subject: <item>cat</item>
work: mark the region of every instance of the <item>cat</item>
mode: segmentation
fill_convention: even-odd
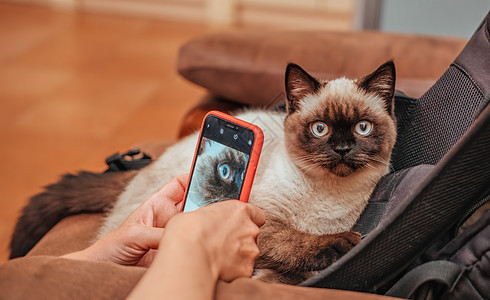
[[[267,216],[267,223],[262,227],[258,240],[260,255],[256,263],[254,277],[269,282],[298,283],[332,263],[361,241],[359,234],[350,231],[366,205],[370,195],[379,179],[390,171],[389,161],[396,138],[396,120],[394,114],[395,67],[393,61],[387,61],[370,74],[359,80],[341,78],[329,81],[316,79],[296,64],[288,64],[286,71],[286,112],[263,110],[249,110],[235,116],[264,128],[264,145],[250,196],[249,202],[263,209]],[[198,132],[172,146],[151,165],[138,173],[120,196],[99,232],[101,236],[116,228],[137,207],[176,175],[189,172]]]
[[[193,182],[189,189],[189,198],[197,207],[216,202],[229,199],[237,199],[239,198],[244,177],[247,160],[247,154],[224,146],[220,144],[207,139],[203,137],[204,142],[202,144],[197,157]]]

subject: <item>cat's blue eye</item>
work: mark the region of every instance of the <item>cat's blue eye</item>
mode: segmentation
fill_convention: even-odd
[[[323,122],[319,121],[318,121],[310,124],[310,130],[314,136],[319,137],[325,136],[329,131],[328,125]]]
[[[371,122],[363,120],[363,121],[358,122],[355,127],[355,132],[360,135],[365,136],[369,135],[371,132],[373,128],[373,124]]]
[[[218,172],[220,177],[224,180],[229,180],[231,176],[231,169],[228,164],[224,163],[218,166]]]

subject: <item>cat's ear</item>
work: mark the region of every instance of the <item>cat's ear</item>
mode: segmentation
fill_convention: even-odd
[[[200,143],[200,147],[198,152],[198,156],[199,155],[205,152],[206,147],[209,146],[210,143],[208,139],[203,139],[203,142]]]
[[[287,100],[286,106],[288,114],[292,113],[299,108],[299,103],[305,96],[309,94],[313,94],[319,89],[321,85],[318,81],[299,66],[293,63],[289,63],[286,69],[285,77],[285,81]]]
[[[363,78],[358,82],[358,86],[369,93],[374,93],[382,97],[385,102],[387,110],[393,116],[394,100],[395,82],[396,78],[395,67],[393,61],[389,60],[376,69],[374,72],[368,75]]]

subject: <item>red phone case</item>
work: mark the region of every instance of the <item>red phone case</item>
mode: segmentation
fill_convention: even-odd
[[[247,203],[251,190],[262,147],[263,146],[264,136],[262,130],[257,126],[224,113],[219,111],[209,111],[204,117],[202,122],[197,144],[192,163],[190,174],[193,174],[193,170],[198,152],[204,125],[206,119],[209,115],[213,115],[246,128],[251,130],[254,132],[255,138],[254,145],[251,152],[249,162],[245,176],[239,201]],[[183,211],[185,203],[185,198],[187,195],[187,190],[189,187],[191,176],[189,176],[186,187],[185,196],[179,211]]]

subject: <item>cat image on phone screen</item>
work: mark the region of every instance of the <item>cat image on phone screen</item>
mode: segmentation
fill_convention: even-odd
[[[193,210],[194,206],[200,207],[211,203],[229,199],[239,199],[247,165],[249,160],[249,155],[237,150],[228,147],[218,142],[203,137],[196,161],[195,169],[189,189],[188,196],[188,201],[186,205],[186,209]]]

